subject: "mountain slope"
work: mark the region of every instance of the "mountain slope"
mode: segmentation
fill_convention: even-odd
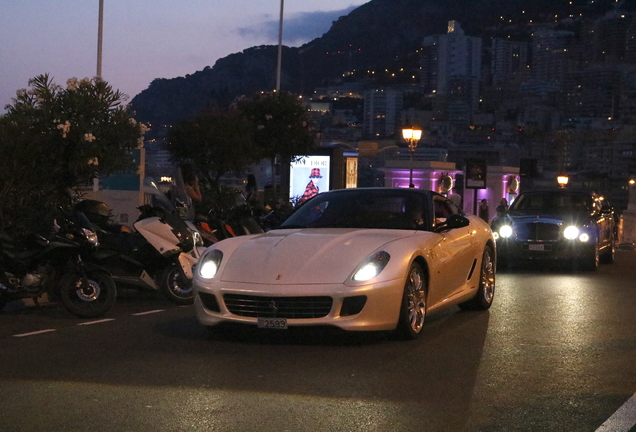
[[[612,0],[502,0],[372,0],[335,21],[329,31],[322,36],[298,48],[284,48],[281,89],[309,95],[315,87],[341,82],[345,76],[364,81],[381,81],[381,77],[366,71],[396,70],[402,67],[417,68],[416,51],[424,36],[446,33],[448,20],[458,20],[466,34],[485,37],[494,36],[510,37],[514,40],[529,40],[533,27],[528,23],[553,23],[555,16],[600,15],[617,4]],[[184,77],[155,80],[131,102],[139,120],[148,123],[172,123],[205,109],[227,105],[237,96],[275,88],[277,55],[277,46],[259,46],[219,59],[214,66]]]

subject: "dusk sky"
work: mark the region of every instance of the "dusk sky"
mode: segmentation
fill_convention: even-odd
[[[147,87],[154,78],[172,78],[191,74],[208,66],[212,67],[218,59],[253,46],[278,44],[280,0],[104,0],[104,17],[102,75],[107,82],[132,98]],[[0,114],[5,112],[4,106],[9,104],[18,89],[27,88],[29,79],[48,72],[57,84],[65,86],[68,78],[95,77],[97,68],[97,47],[99,0],[0,0]],[[284,5],[283,43],[288,46],[298,46],[324,34],[338,17],[344,15],[369,0],[285,0]]]

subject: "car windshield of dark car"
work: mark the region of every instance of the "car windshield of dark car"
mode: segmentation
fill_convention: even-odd
[[[410,230],[424,229],[424,223],[427,219],[425,212],[424,195],[403,193],[392,191],[366,191],[358,190],[354,192],[334,193],[327,193],[319,195],[307,202],[287,219],[279,228],[335,228],[402,229]]]
[[[591,209],[592,205],[591,198],[583,194],[560,192],[548,192],[544,193],[540,193],[522,194],[514,201],[510,207],[509,211],[513,213],[516,211],[523,212],[541,212],[546,213],[568,211],[585,211]]]

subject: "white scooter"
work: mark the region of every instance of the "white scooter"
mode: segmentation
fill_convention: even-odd
[[[104,215],[110,215],[110,209],[102,202],[90,200],[80,201],[75,207],[75,211],[81,211],[99,228],[97,232],[100,245],[89,259],[108,270],[117,284],[160,290],[174,303],[184,305],[193,303],[192,280],[193,276],[192,268],[197,263],[204,247],[198,231],[179,216],[166,196],[152,184],[143,190],[151,203],[139,207],[141,214],[133,225],[134,231],[122,231],[120,226],[109,225]]]

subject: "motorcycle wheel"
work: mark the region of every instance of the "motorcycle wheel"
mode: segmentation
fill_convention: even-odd
[[[80,274],[74,272],[64,275],[60,282],[60,298],[62,303],[68,311],[77,316],[83,318],[93,318],[101,316],[108,312],[114,304],[116,299],[116,286],[111,276],[106,272],[99,270],[87,271],[88,279],[84,279]]]
[[[193,304],[193,298],[192,281],[186,278],[182,273],[177,265],[178,264],[171,264],[162,271],[157,284],[171,302],[180,305],[188,305]]]

